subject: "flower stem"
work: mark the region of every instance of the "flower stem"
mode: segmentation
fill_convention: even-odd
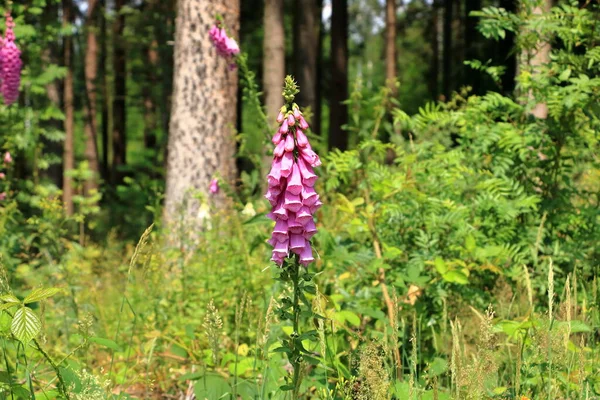
[[[300,314],[299,293],[301,289],[299,286],[299,274],[300,266],[298,256],[295,256],[290,272],[290,276],[293,284],[293,303],[292,307],[293,323],[293,331],[291,340],[292,350],[292,358],[291,363],[293,367],[293,378],[292,385],[294,386],[293,393],[293,399],[297,399],[298,397],[300,382],[301,356],[296,342],[299,341],[299,320]]]

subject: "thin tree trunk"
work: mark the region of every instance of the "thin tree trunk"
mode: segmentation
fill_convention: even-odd
[[[74,106],[73,101],[74,95],[74,91],[73,87],[74,77],[72,65],[72,36],[69,32],[64,38],[64,65],[67,71],[64,84],[63,99],[65,114],[64,126],[65,134],[63,157],[63,170],[65,174],[63,179],[63,198],[66,214],[70,216],[74,213],[73,197],[74,193],[72,179],[66,173],[74,169],[75,160],[74,159]],[[63,26],[66,27],[72,23],[72,0],[62,0],[63,10]]]
[[[57,42],[53,42],[42,51],[42,61],[45,69],[50,65],[60,65],[60,47]],[[51,106],[57,110],[61,110],[61,87],[59,79],[55,79],[46,85],[46,90],[48,99]],[[51,180],[57,188],[62,188],[63,182],[63,174],[62,163],[56,163],[49,166],[41,175]],[[59,5],[55,2],[48,2],[44,9],[44,24],[56,24],[59,19]],[[62,160],[63,152],[63,144],[54,140],[49,140],[44,137],[44,152],[55,155],[58,159]],[[41,122],[49,129],[61,131],[65,128],[62,120],[57,118],[53,118],[49,120]]]
[[[85,132],[86,138],[85,157],[94,176],[85,182],[84,190],[86,194],[98,189],[98,179],[100,171],[98,157],[96,107],[97,98],[96,89],[96,82],[98,70],[98,47],[97,32],[98,0],[88,0],[87,19],[86,23],[87,33],[87,41],[85,57],[85,79],[86,93],[87,97],[85,103]]]
[[[114,88],[112,113],[112,145],[113,149],[112,172],[112,179],[114,183],[120,183],[122,179],[121,167],[126,164],[127,141],[126,134],[126,72],[127,74],[126,55],[123,33],[125,25],[125,17],[121,12],[122,7],[124,6],[125,0],[115,0],[115,12],[116,16],[113,27],[113,48]]]
[[[438,99],[439,91],[439,31],[440,33],[439,24],[439,5],[437,1],[434,1],[432,5],[430,22],[428,28],[428,33],[432,46],[432,55],[429,73],[428,85],[431,99],[436,100]]]
[[[452,36],[453,6],[453,0],[444,0],[444,13],[443,36],[443,93],[447,102],[450,98],[452,87],[452,70],[451,68],[453,55],[452,48],[453,43]]]
[[[295,76],[300,88],[300,92],[296,98],[297,103],[304,108],[310,108],[311,116],[309,123],[314,122],[314,117],[317,106],[317,96],[316,92],[317,84],[317,71],[318,49],[320,21],[318,0],[295,0],[294,29],[294,70]]]
[[[536,47],[533,51],[533,53],[527,55],[527,58],[532,69],[532,74],[538,74],[541,67],[549,63],[550,59],[550,52],[551,48],[550,43],[544,41],[538,42]],[[546,103],[537,103],[531,113],[538,118],[547,118],[548,114],[548,108]],[[551,0],[544,0],[542,6],[535,7],[531,12],[535,15],[542,15],[548,13],[552,7]]]
[[[346,150],[348,143],[348,139],[347,132],[341,128],[348,122],[348,112],[347,105],[342,103],[348,99],[348,18],[347,0],[332,0],[331,35],[331,58],[332,68],[331,78],[332,88],[330,98],[330,125],[328,145],[330,149],[337,148],[341,150]]]
[[[284,22],[283,1],[279,0],[265,0],[264,15],[263,66],[263,88],[265,99],[266,110],[270,121],[275,125],[275,120],[283,101],[282,96],[282,89],[285,76],[285,39]]]
[[[156,87],[158,79],[155,72],[158,67],[158,44],[155,38],[145,50],[146,63],[146,81],[143,85],[142,89],[143,93],[144,115],[144,145],[146,149],[151,151],[155,159],[159,151],[156,148],[157,140],[156,135],[156,131],[158,127],[157,114],[157,109],[153,94],[153,88]]]
[[[392,96],[396,97],[397,91],[396,87],[397,67],[396,34],[396,0],[386,0],[386,20],[385,43],[385,50],[386,80],[386,84],[392,92]]]
[[[479,50],[478,41],[477,39],[479,34],[477,30],[477,26],[479,19],[469,15],[473,11],[480,11],[482,6],[481,0],[465,0],[465,27],[464,31],[465,39],[464,45],[465,47],[465,56],[466,60],[479,60],[481,56]],[[481,83],[481,72],[472,70],[472,68],[466,65],[464,66],[465,72],[466,84],[471,85],[473,94],[479,94]]]
[[[109,119],[110,109],[108,80],[107,59],[108,53],[107,49],[108,45],[107,26],[107,20],[106,16],[107,12],[107,7],[106,0],[101,0],[101,25],[100,29],[101,33],[101,53],[100,74],[102,77],[102,103],[101,126],[102,161],[102,172],[104,180],[107,181],[110,179],[109,154]]]
[[[312,132],[318,135],[321,135],[322,115],[322,95],[323,73],[324,66],[323,63],[323,47],[324,29],[322,17],[323,4],[323,0],[318,0],[318,16],[319,30],[317,56],[317,73],[315,85],[316,86],[315,90],[316,102],[312,124]]]
[[[499,42],[499,51],[501,58],[499,61],[506,67],[505,73],[502,77],[502,90],[504,94],[511,94],[514,90],[517,64],[515,48],[515,40],[516,38],[514,33],[510,31],[506,31],[506,36],[503,40]],[[509,12],[516,12],[516,0],[500,0],[500,6]]]
[[[211,179],[217,174],[225,181],[231,183],[235,177],[235,134],[238,72],[229,68],[230,61],[219,56],[209,39],[207,32],[214,23],[215,14],[223,15],[230,34],[236,37],[238,30],[239,0],[216,0],[208,2],[203,0],[179,0],[176,23],[174,86],[168,149],[165,218],[167,222],[177,221],[180,210],[189,218],[196,218],[200,204],[192,194],[197,191],[207,193]]]

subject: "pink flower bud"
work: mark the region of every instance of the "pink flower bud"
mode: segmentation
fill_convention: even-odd
[[[304,148],[308,146],[309,144],[308,139],[304,132],[299,128],[296,131],[296,140],[299,147]]]
[[[278,145],[281,142],[282,138],[282,133],[278,130],[274,136],[273,135],[272,141],[274,145]]]
[[[10,152],[7,151],[4,156],[4,162],[5,164],[9,164],[13,162]]]
[[[287,133],[289,129],[287,119],[285,119],[282,124],[279,130],[279,132],[283,134]]]
[[[274,153],[273,153],[275,157],[280,158],[282,157],[285,151],[287,151],[286,146],[287,138],[286,141],[283,140],[278,143],[274,150]]]
[[[307,122],[301,114],[298,120],[299,120],[299,125],[302,130],[306,130],[310,127],[309,126]]]
[[[318,178],[316,174],[315,175],[312,168],[310,165],[306,165],[305,161],[301,158],[299,158],[298,161],[299,170],[302,176],[302,182],[304,185],[312,187],[315,183],[317,179]]]
[[[282,112],[284,111],[280,111],[276,119],[276,121],[280,124],[284,121],[285,117],[284,113]]]
[[[294,119],[293,115],[289,114],[287,118],[288,125],[290,126],[294,126],[296,121],[295,122],[295,117]]]
[[[0,180],[2,179],[6,179],[4,178],[6,177],[4,173],[0,172]]]
[[[301,116],[302,115],[298,107],[294,107],[293,111],[293,115],[296,120],[300,120],[299,119]]]
[[[272,164],[272,166],[270,171],[268,175],[268,183],[270,187],[279,185],[281,177],[281,158],[275,158]]]
[[[285,140],[285,151],[290,152],[291,152],[294,150],[295,146],[293,136],[292,134],[288,134]]]

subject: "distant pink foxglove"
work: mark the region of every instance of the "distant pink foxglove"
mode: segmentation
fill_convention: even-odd
[[[9,105],[13,103],[18,99],[22,64],[20,57],[21,52],[17,47],[15,43],[15,37],[13,29],[15,25],[10,14],[6,12],[6,29],[5,36],[0,49],[0,77],[1,81],[0,88],[5,104]]]
[[[314,221],[314,213],[321,205],[318,194],[314,191],[314,185],[317,178],[312,168],[321,165],[318,155],[313,151],[303,130],[308,129],[308,125],[297,105],[291,107],[283,106],[276,120],[281,125],[272,140],[275,146],[274,155],[271,170],[268,176],[268,191],[265,196],[272,205],[272,210],[268,216],[275,221],[272,237],[268,242],[273,246],[272,261],[279,265],[283,264],[284,259],[293,253],[299,255],[300,263],[306,266],[314,260],[310,239],[316,232],[316,227]]]
[[[235,39],[229,37],[219,21],[214,25],[213,25],[209,31],[209,35],[210,39],[213,43],[219,55],[225,58],[229,58],[237,55],[240,51],[238,44]]]
[[[13,162],[10,152],[7,151],[4,156],[3,160],[5,164],[9,164]]]
[[[215,179],[212,179],[210,183],[209,190],[211,194],[217,194],[219,191],[218,179],[214,178]]]

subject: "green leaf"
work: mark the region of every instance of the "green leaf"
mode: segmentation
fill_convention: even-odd
[[[41,330],[41,322],[34,312],[29,307],[21,307],[15,314],[11,326],[11,331],[14,336],[25,345],[26,345],[34,338],[38,335]]]
[[[111,349],[115,351],[120,351],[120,346],[114,341],[109,339],[97,337],[90,337],[89,340],[90,342],[95,343],[104,347]]]
[[[218,375],[207,374],[199,379],[194,385],[194,393],[197,399],[214,399],[229,398],[227,397],[231,392],[231,388],[226,379]]]
[[[453,270],[443,274],[443,279],[447,281],[447,282],[461,284],[463,285],[468,283],[468,277],[463,272],[455,270]]]
[[[17,304],[21,304],[21,301],[13,295],[11,294],[6,294],[1,296],[0,295],[0,300],[6,303]]]
[[[360,319],[358,315],[351,311],[345,310],[344,310],[337,313],[338,314],[346,321],[352,325],[357,326],[361,325],[360,324]]]
[[[294,389],[295,387],[295,386],[291,384],[287,384],[285,385],[281,385],[279,389],[283,391],[290,391]]]
[[[569,78],[572,72],[570,68],[566,68],[559,76],[559,80],[563,81],[567,81]]]
[[[436,259],[434,261],[434,265],[436,269],[440,274],[444,275],[447,271],[448,270],[447,266],[445,262],[442,258],[438,257],[436,257]]]
[[[41,301],[54,295],[60,292],[62,289],[54,288],[38,288],[33,291],[24,299],[23,303],[28,304]]]

